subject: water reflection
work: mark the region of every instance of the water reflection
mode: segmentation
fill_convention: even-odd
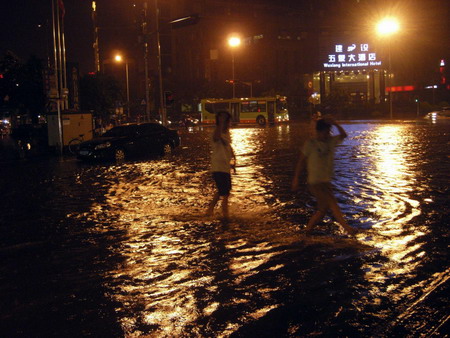
[[[259,212],[263,213],[267,211],[267,206],[264,202],[268,196],[268,192],[265,186],[271,183],[270,178],[264,175],[262,171],[263,164],[258,163],[256,159],[259,154],[264,150],[266,139],[263,129],[236,128],[231,130],[231,134],[233,145],[237,159],[237,174],[233,176],[233,200],[230,209],[233,213],[245,214],[245,212],[251,212],[253,218]]]
[[[370,187],[362,197],[369,197],[372,201],[374,206],[368,206],[368,212],[374,215],[378,222],[372,226],[383,236],[390,236],[387,240],[380,236],[374,241],[374,245],[379,247],[394,260],[416,250],[415,245],[409,246],[408,243],[414,243],[416,238],[425,234],[415,228],[413,232],[408,229],[410,221],[421,214],[420,202],[412,198],[411,194],[416,188],[415,164],[410,158],[411,136],[405,133],[405,127],[398,125],[378,126],[372,134],[369,143],[364,149],[374,165],[369,169],[367,178],[370,182]]]
[[[435,163],[414,125],[374,124],[345,125],[350,137],[338,150],[336,163],[338,200],[353,226],[368,230],[356,240],[341,237],[330,220],[323,225],[325,235],[309,238],[301,237],[298,232],[311,209],[308,193],[293,195],[289,189],[293,169],[304,135],[302,125],[285,125],[263,128],[233,128],[231,134],[238,161],[237,174],[233,176],[233,194],[230,200],[231,222],[227,224],[203,217],[213,187],[209,171],[209,141],[212,128],[184,130],[182,149],[167,158],[124,163],[116,166],[102,166],[79,170],[74,180],[77,187],[91,186],[90,206],[87,212],[71,211],[66,219],[95,225],[88,232],[108,237],[110,257],[103,258],[111,267],[103,276],[108,298],[114,300],[115,311],[125,336],[212,336],[301,335],[383,336],[377,328],[404,318],[449,280],[448,266],[426,266],[436,252],[443,256],[448,248],[442,241],[434,252],[429,245],[440,240],[429,236],[440,223],[427,220],[430,215],[438,219],[430,204],[442,201],[442,189],[436,194],[434,176],[426,176],[421,165]],[[101,188],[101,198],[93,192]],[[77,188],[71,193],[76,201]]]
[[[422,192],[432,190],[427,180],[417,175],[430,173],[421,173],[417,167],[425,163],[427,156],[423,141],[413,125],[375,125],[369,130],[356,130],[351,133],[350,147],[354,147],[351,158],[344,158],[340,164],[345,167],[350,163],[356,170],[349,166],[352,178],[347,176],[340,188],[345,190],[345,183],[350,185],[353,207],[347,207],[347,211],[354,211],[355,222],[359,221],[360,226],[371,229],[361,239],[372,247],[379,249],[379,256],[366,260],[362,267],[368,284],[368,296],[359,303],[364,304],[368,301],[378,306],[389,299],[406,304],[403,316],[410,315],[409,311],[414,311],[413,306],[418,304],[419,285],[406,286],[404,282],[410,278],[415,278],[430,254],[427,241],[431,229],[419,221],[427,204],[427,199],[418,199]],[[423,284],[432,283],[434,277],[424,280]],[[447,280],[449,275],[447,271],[438,274],[446,276],[442,279]],[[436,291],[436,285],[426,288],[431,292]],[[342,153],[350,150],[344,147]]]
[[[381,198],[375,203],[374,208],[370,211],[378,214],[381,220],[386,220],[378,223],[376,226],[386,233],[400,234],[403,230],[402,227],[407,226],[408,222],[415,217],[420,215],[421,211],[419,201],[409,197],[410,195],[417,187],[416,173],[413,160],[409,156],[411,151],[410,147],[411,143],[409,138],[399,126],[383,126],[378,129],[373,138],[373,149],[371,155],[375,162],[375,170],[372,174],[371,181],[373,186],[377,187],[383,194]]]
[[[219,231],[221,224],[216,220],[206,220],[203,216],[207,198],[213,188],[209,178],[209,157],[207,153],[197,154],[195,162],[183,163],[185,158],[172,158],[167,160],[130,163],[111,168],[105,174],[111,183],[105,202],[91,206],[94,219],[109,219],[110,231],[117,229],[125,230],[127,235],[122,239],[119,246],[111,249],[121,254],[125,259],[116,272],[112,271],[110,277],[112,281],[108,286],[112,297],[123,306],[115,310],[120,313],[122,327],[127,334],[145,333],[145,328],[154,327],[153,331],[165,336],[180,335],[202,317],[206,315],[210,316],[224,307],[234,304],[250,306],[250,300],[242,294],[226,301],[220,296],[220,284],[233,282],[239,285],[259,272],[272,258],[280,253],[279,247],[296,238],[286,238],[286,229],[280,228],[275,229],[274,217],[270,215],[266,198],[272,196],[267,189],[272,181],[263,174],[257,157],[265,147],[265,129],[232,129],[232,138],[238,160],[237,174],[233,176],[233,193],[230,208],[235,220],[227,228]],[[277,306],[270,305],[250,312],[249,317],[256,319]],[[222,329],[225,336],[240,326],[230,322],[228,327]],[[217,255],[217,251],[236,253],[225,260]],[[276,264],[268,268],[274,272],[284,264]],[[204,144],[209,141],[209,136],[197,141]],[[263,289],[257,292],[266,293],[269,289]],[[199,292],[209,296],[198,297]],[[219,280],[216,273],[223,274]],[[198,150],[198,144],[191,147]]]

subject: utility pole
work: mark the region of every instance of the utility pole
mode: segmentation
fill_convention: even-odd
[[[164,126],[167,125],[166,107],[165,106],[163,91],[162,67],[161,52],[160,36],[159,25],[159,15],[158,0],[155,0],[156,20],[157,45],[158,55],[158,67],[159,79],[160,99],[160,103],[161,121]]]
[[[61,109],[64,108],[64,104],[63,100],[64,96],[64,83],[65,75],[62,73],[65,72],[65,63],[63,64],[63,50],[64,40],[61,36],[61,23],[60,16],[64,14],[64,10],[61,14],[59,4],[52,0],[52,10],[53,32],[54,54],[54,65],[55,87],[54,99],[56,100],[57,110],[58,141],[56,142],[58,146],[60,155],[64,154],[63,153],[63,134],[61,116]]]
[[[146,109],[146,113],[147,121],[150,121],[150,92],[149,94],[150,86],[149,78],[148,59],[148,41],[147,18],[147,10],[148,6],[147,2],[148,1],[144,2],[144,9],[142,27],[144,46],[144,58],[145,80],[145,91]]]
[[[61,15],[61,25],[60,23],[61,31],[61,50],[62,56],[61,54],[62,82],[63,96],[64,102],[63,100],[64,109],[67,110],[69,109],[68,95],[69,93],[67,82],[67,76],[66,55],[65,41],[64,20],[65,12],[63,8]],[[60,4],[61,5],[62,1]]]
[[[96,1],[92,1],[92,18],[94,30],[94,41],[93,46],[94,50],[95,70],[98,73],[100,73],[100,67],[99,46],[99,28],[97,24],[97,16],[96,5]]]
[[[125,64],[126,76],[126,85],[127,103],[127,114],[129,120],[130,118],[130,99],[129,82],[129,72],[128,61],[127,59]]]

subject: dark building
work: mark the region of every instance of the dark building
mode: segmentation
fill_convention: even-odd
[[[173,55],[172,62],[174,75],[176,74],[178,87],[174,89],[184,97],[232,97],[232,86],[227,80],[235,80],[236,96],[241,97],[281,94],[289,96],[292,103],[296,102],[301,103],[300,98],[306,94],[305,81],[305,74],[310,73],[317,69],[318,51],[317,27],[314,26],[315,9],[312,2],[297,3],[294,8],[282,3],[275,4],[269,1],[234,2],[224,1],[178,1],[179,6],[174,6],[173,17],[183,17],[194,14],[199,16],[198,24],[172,29]],[[228,44],[228,38],[233,34],[240,36],[242,42],[240,46],[233,49]],[[234,57],[234,79],[232,69]]]
[[[241,97],[281,94],[288,96],[292,113],[306,114],[313,105],[328,106],[333,99],[348,110],[355,109],[360,111],[385,110],[388,92],[395,92],[393,98],[399,110],[402,102],[411,103],[414,98],[429,99],[425,86],[438,85],[439,94],[435,101],[448,99],[448,89],[447,70],[440,65],[441,60],[449,61],[449,3],[445,0],[422,1],[418,0],[379,1],[361,0],[250,1],[192,0],[158,0],[160,53],[158,51],[155,1],[150,1],[145,12],[141,2],[133,6],[118,2],[114,5],[99,0],[98,21],[100,36],[99,53],[105,70],[118,67],[107,65],[115,50],[125,50],[128,56],[130,69],[130,95],[136,109],[143,111],[142,101],[145,97],[145,75],[143,42],[149,41],[148,61],[152,112],[159,106],[162,91],[169,91],[173,93],[174,105],[168,109],[175,113],[185,109],[195,110],[198,99],[206,97],[232,97],[232,87],[229,80],[235,80],[236,96]],[[376,22],[386,15],[397,16],[401,22],[400,32],[388,40],[377,37],[375,33]],[[239,34],[242,44],[233,50],[226,41],[232,33]],[[159,84],[158,54],[161,58],[162,90]],[[334,66],[324,66],[332,63],[332,54],[336,59]],[[147,24],[147,34],[143,34],[143,23]],[[339,57],[340,48],[346,49]],[[392,73],[388,78],[389,66]],[[350,65],[343,69],[343,63]]]

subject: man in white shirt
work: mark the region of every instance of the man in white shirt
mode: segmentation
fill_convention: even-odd
[[[305,166],[307,169],[307,182],[309,190],[317,200],[317,209],[307,224],[305,231],[306,234],[310,233],[315,225],[323,219],[327,211],[330,209],[334,217],[349,235],[354,235],[357,231],[350,227],[344,218],[333,192],[333,187],[331,183],[333,174],[333,170],[335,147],[343,141],[347,136],[345,130],[330,116],[326,116],[322,119],[319,119],[316,124],[316,130],[317,136],[305,142],[298,161],[292,183],[292,191],[298,190],[299,184],[299,177]],[[339,130],[339,135],[331,136],[331,127],[334,126]]]

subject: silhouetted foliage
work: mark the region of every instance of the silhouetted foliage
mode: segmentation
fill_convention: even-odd
[[[43,81],[43,69],[41,61],[34,56],[30,57],[26,64],[22,64],[18,58],[13,53],[9,52],[0,60],[0,72],[3,76],[0,80],[0,97],[4,107],[18,113],[28,113],[32,119],[37,119],[38,115],[44,113],[46,100]]]
[[[96,116],[107,117],[110,112],[115,108],[116,102],[122,100],[121,88],[116,79],[108,75],[100,74],[88,75],[82,77],[80,81],[80,106],[82,110],[86,110],[93,111]]]

